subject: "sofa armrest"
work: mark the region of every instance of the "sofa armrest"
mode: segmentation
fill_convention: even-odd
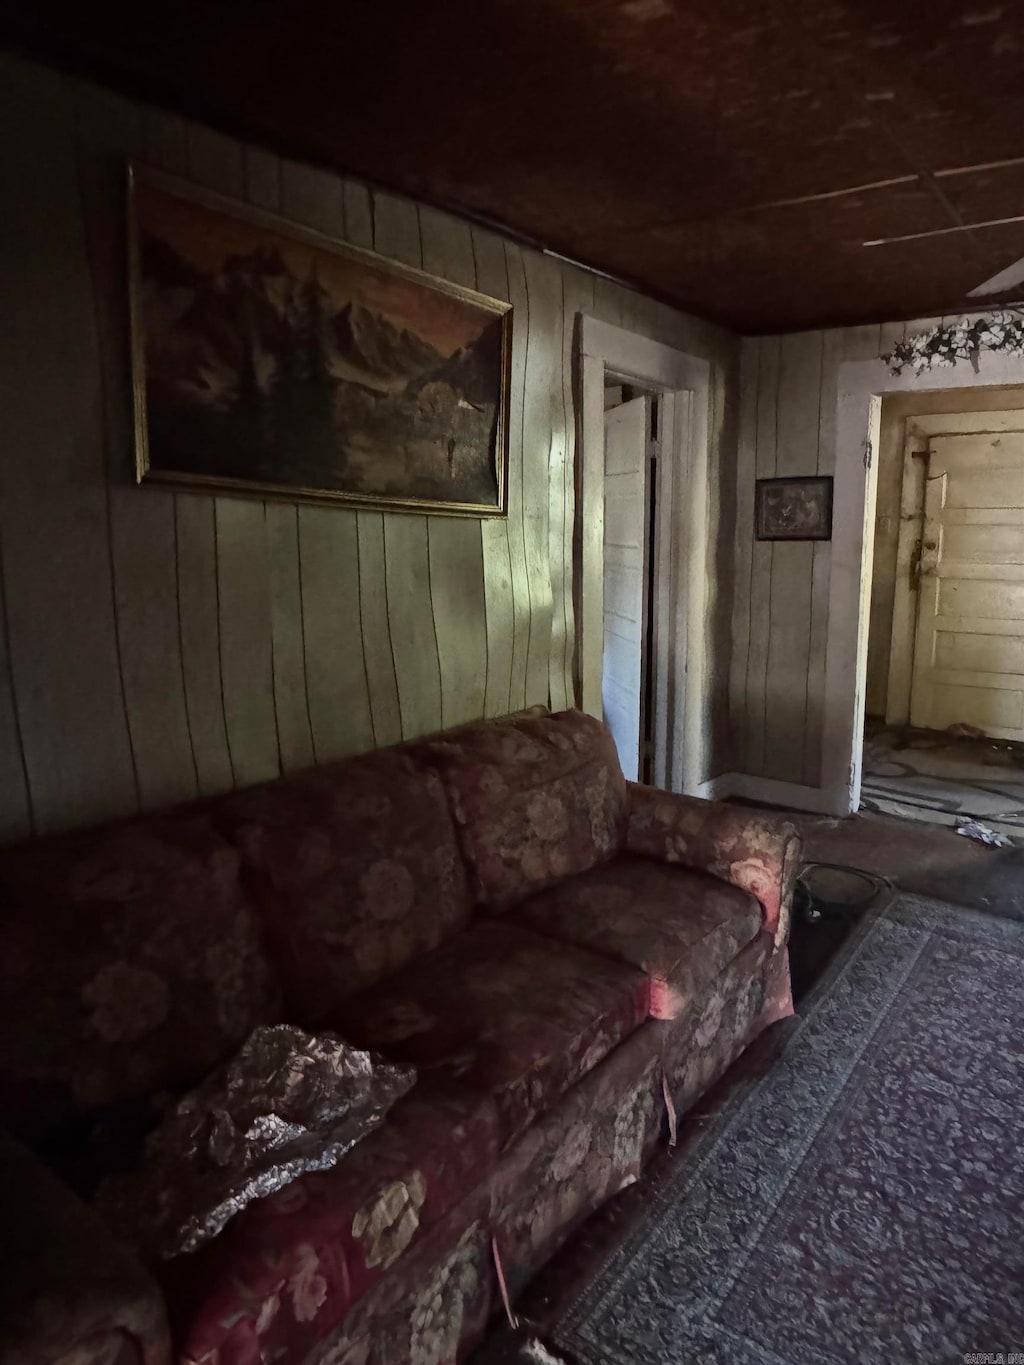
[[[118,1240],[97,1215],[22,1145],[0,1130],[0,1202],[4,1230],[0,1266],[0,1365],[49,1365],[67,1359],[77,1365],[169,1365],[172,1355],[162,1292],[130,1249]]]
[[[707,872],[751,893],[761,905],[766,929],[772,932],[777,949],[788,941],[793,888],[803,845],[795,825],[785,819],[770,817],[739,807],[682,796],[630,782],[628,793],[626,851]]]

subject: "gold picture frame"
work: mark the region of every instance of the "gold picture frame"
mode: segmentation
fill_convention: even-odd
[[[512,306],[146,167],[128,167],[129,288],[137,480],[291,501],[324,502],[360,508],[485,518],[507,516]]]

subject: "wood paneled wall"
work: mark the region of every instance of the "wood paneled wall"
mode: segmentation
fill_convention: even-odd
[[[537,703],[561,707],[574,700],[573,530],[575,511],[574,323],[583,310],[710,359],[715,370],[712,467],[733,467],[726,398],[739,366],[735,339],[625,289],[449,216],[320,171],[5,56],[0,62],[0,255],[4,273],[0,363],[0,842],[85,824],[230,789],[471,719]],[[387,514],[135,487],[125,278],[124,167],[132,158],[514,303],[509,517],[487,521]],[[719,597],[715,629],[727,643],[729,601]],[[720,730],[725,727],[725,666],[718,689]],[[732,521],[716,499],[708,514],[718,524]]]
[[[756,478],[778,475],[833,474],[835,467],[835,425],[839,366],[847,360],[868,360],[880,356],[904,335],[928,329],[938,318],[751,339],[742,341],[737,472],[737,507],[729,722],[733,739],[732,764],[738,772],[811,786],[820,786],[827,625],[831,550],[830,543],[758,542],[754,540],[754,487]],[[845,516],[848,510],[836,505],[835,519]]]

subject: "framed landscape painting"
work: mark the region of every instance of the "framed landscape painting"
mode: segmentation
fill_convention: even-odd
[[[142,168],[129,170],[132,343],[138,481],[154,480],[290,499],[335,501],[366,507],[473,516],[505,516],[507,503],[507,420],[512,314],[508,305]]]

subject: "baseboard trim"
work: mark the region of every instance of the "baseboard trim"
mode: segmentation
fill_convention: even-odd
[[[838,808],[835,796],[826,789],[734,772],[729,772],[703,782],[694,794],[701,797],[720,800],[735,797],[814,814],[845,815],[849,811]]]

